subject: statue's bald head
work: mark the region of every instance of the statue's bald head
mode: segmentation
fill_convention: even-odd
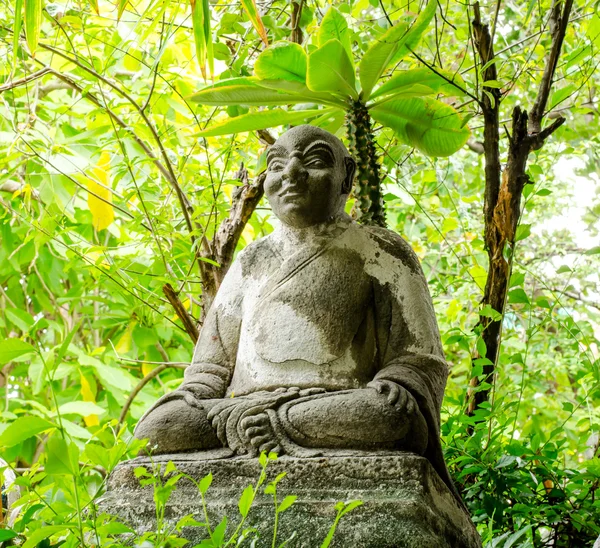
[[[273,147],[284,146],[287,148],[300,148],[304,145],[321,140],[329,144],[335,154],[336,158],[343,162],[343,158],[350,158],[350,155],[346,147],[341,140],[329,132],[319,127],[308,125],[301,125],[292,128],[281,135],[274,144]]]
[[[332,134],[318,127],[307,125],[292,128],[279,137],[267,153],[267,178],[265,182],[265,192],[275,214],[284,222],[293,226],[308,226],[334,218],[343,212],[344,205],[351,188],[356,165],[342,142]]]

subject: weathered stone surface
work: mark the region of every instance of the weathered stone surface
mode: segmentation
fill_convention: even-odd
[[[426,458],[409,453],[399,453],[382,456],[336,456],[317,458],[302,458],[282,457],[268,465],[268,481],[283,471],[288,474],[278,485],[278,500],[289,494],[298,496],[296,503],[281,515],[278,538],[280,543],[295,531],[297,535],[290,547],[319,548],[336,516],[335,504],[340,501],[361,500],[365,503],[342,518],[334,538],[333,548],[479,548],[481,543],[472,522]],[[166,455],[153,459],[156,465],[172,459],[178,469],[198,481],[211,471],[213,482],[207,494],[208,511],[215,525],[225,514],[233,527],[239,523],[238,499],[245,486],[256,483],[261,469],[257,459],[225,458],[230,453],[224,449],[197,453]],[[153,529],[155,512],[151,487],[140,488],[133,470],[139,466],[152,466],[149,459],[139,458],[120,465],[113,473],[109,481],[109,490],[101,502],[102,509],[117,514],[140,532]],[[196,489],[189,481],[182,479],[167,505],[166,518],[174,522],[189,512],[202,519],[201,499]],[[247,524],[257,527],[262,536],[257,546],[271,546],[274,513],[272,497],[261,494],[250,511]],[[193,542],[199,542],[204,536],[204,529],[188,527],[183,534]]]

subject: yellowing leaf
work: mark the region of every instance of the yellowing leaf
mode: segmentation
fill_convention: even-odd
[[[485,269],[478,265],[475,265],[468,270],[469,273],[473,278],[475,282],[479,287],[482,291],[485,287],[487,277],[487,273]]]
[[[84,401],[89,402],[95,403],[95,396],[90,383],[83,373],[80,373],[81,389],[81,393]],[[100,423],[97,415],[93,414],[84,417],[84,421],[87,426],[98,426]]]
[[[154,365],[149,363],[144,362],[142,365],[142,372],[144,376],[148,375],[154,368]]]
[[[114,210],[112,204],[112,194],[110,191],[110,179],[109,175],[110,157],[109,152],[103,151],[96,167],[92,169],[93,178],[88,178],[88,205],[93,217],[93,226],[98,231],[106,228],[114,221]]]
[[[131,349],[132,343],[132,333],[135,326],[137,322],[133,320],[128,326],[126,330],[121,337],[115,347],[116,351],[120,354],[126,353]]]

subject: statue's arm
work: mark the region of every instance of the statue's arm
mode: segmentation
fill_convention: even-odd
[[[377,372],[370,386],[386,394],[392,399],[398,394],[407,391],[416,403],[427,424],[429,442],[430,446],[439,435],[440,409],[448,373],[432,302],[427,283],[420,264],[412,248],[400,236],[383,229],[372,229],[374,242],[381,248],[379,261],[372,268],[371,274],[374,281],[378,357]]]
[[[191,365],[185,370],[184,381],[179,390],[190,392],[195,396],[202,399],[223,397],[233,372],[237,352],[241,322],[241,311],[244,282],[239,258],[232,266],[224,278],[213,303],[206,317],[196,345]]]

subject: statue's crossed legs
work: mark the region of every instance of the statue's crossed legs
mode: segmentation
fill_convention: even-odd
[[[427,425],[415,400],[409,392],[391,381],[373,381],[367,388],[330,392],[320,389],[281,388],[272,392],[262,391],[239,397],[220,399],[201,399],[184,389],[177,390],[160,400],[138,423],[135,434],[139,438],[149,438],[151,451],[157,454],[207,450],[227,446],[236,453],[252,455],[264,451],[295,456],[318,456],[321,449],[364,450],[403,450],[423,454],[427,445]]]

